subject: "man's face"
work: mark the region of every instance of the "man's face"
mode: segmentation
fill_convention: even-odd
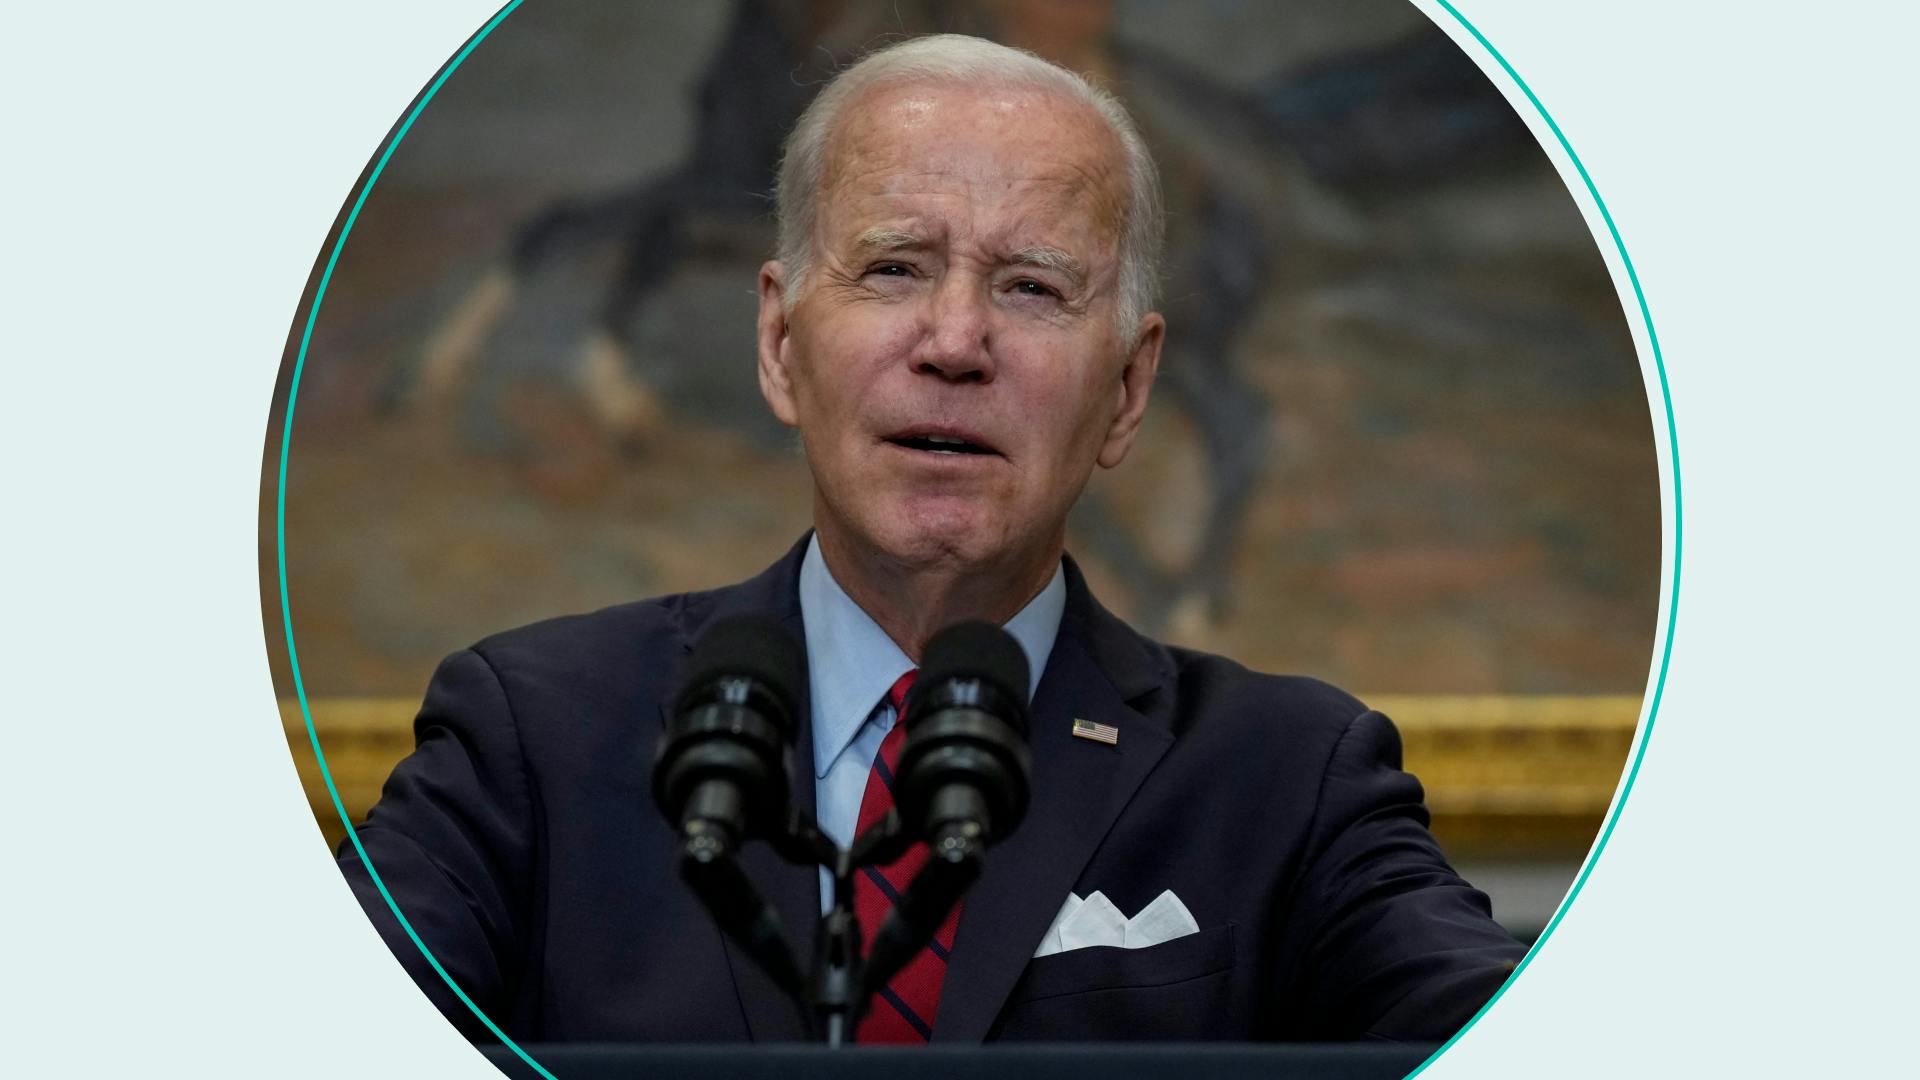
[[[816,484],[815,518],[824,540],[855,543],[902,566],[1019,567],[1058,550],[1067,514],[1096,464],[1112,468],[1127,454],[1146,403],[1163,331],[1158,314],[1123,330],[1117,325],[1119,232],[1124,223],[1126,184],[1119,143],[1086,106],[1031,92],[908,84],[872,92],[843,112],[830,144],[816,214],[813,264],[788,312],[781,309],[789,283],[782,265],[769,262],[761,274],[760,373],[763,392],[779,420],[800,429]]]

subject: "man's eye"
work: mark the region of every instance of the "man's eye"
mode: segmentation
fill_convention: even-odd
[[[910,273],[909,268],[902,264],[894,263],[875,265],[867,273],[887,276],[904,277]]]
[[[1012,289],[1015,293],[1026,296],[1041,297],[1053,297],[1058,295],[1054,289],[1040,282],[1030,279],[1021,279],[1013,283]]]

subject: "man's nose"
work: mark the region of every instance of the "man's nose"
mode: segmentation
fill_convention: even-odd
[[[992,346],[991,308],[986,284],[966,274],[949,274],[929,296],[924,332],[912,358],[914,371],[934,375],[953,382],[991,382],[995,373]]]

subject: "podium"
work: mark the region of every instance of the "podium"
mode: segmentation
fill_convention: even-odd
[[[829,1049],[803,1044],[716,1047],[595,1044],[526,1045],[521,1049],[559,1080],[631,1080],[891,1080],[910,1075],[915,1080],[1156,1080],[1173,1075],[1184,1080],[1401,1080],[1429,1058],[1438,1045],[1394,1043],[1304,1044],[1205,1043],[1189,1044],[1045,1043]],[[508,1077],[543,1080],[542,1075],[505,1046],[491,1045],[479,1048]]]

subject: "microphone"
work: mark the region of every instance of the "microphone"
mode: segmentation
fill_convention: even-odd
[[[1030,756],[1027,743],[1029,667],[1024,652],[1012,635],[988,623],[976,621],[955,624],[934,637],[925,650],[919,676],[905,704],[906,739],[895,770],[894,799],[907,828],[939,852],[943,841],[959,838],[988,845],[1011,833],[1025,815],[1029,796]]]
[[[679,826],[687,843],[683,854],[701,859],[730,853],[748,838],[773,834],[784,826],[789,800],[786,752],[794,737],[796,704],[804,684],[805,661],[796,642],[776,620],[747,614],[715,622],[695,645],[685,681],[659,745],[652,777],[655,799],[665,818]]]
[[[876,825],[865,855],[886,862],[914,836],[927,842],[930,856],[872,938],[858,1000],[861,1007],[932,940],[948,913],[981,875],[983,848],[1008,836],[1024,817],[1029,801],[1030,754],[1028,747],[1028,664],[1021,646],[1005,631],[985,622],[966,622],[945,629],[927,645],[918,677],[904,704],[905,740],[894,774],[893,793],[903,829],[890,838]]]
[[[725,934],[737,941],[785,993],[800,1001],[805,993],[803,977],[776,914],[734,857],[741,843],[758,835],[779,838],[790,803],[785,755],[794,735],[795,702],[804,686],[804,658],[798,645],[776,620],[759,616],[740,616],[715,622],[694,646],[687,677],[661,738],[652,777],[655,801],[669,822],[677,823],[683,839],[678,858],[680,873]]]

